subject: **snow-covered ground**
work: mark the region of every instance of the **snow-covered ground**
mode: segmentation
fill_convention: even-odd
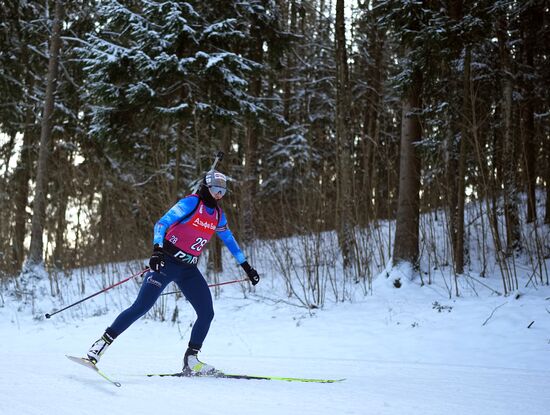
[[[298,414],[332,415],[337,414],[442,414],[541,415],[549,413],[550,404],[550,287],[531,287],[518,298],[497,296],[488,291],[449,300],[444,290],[411,282],[396,290],[382,277],[377,277],[372,295],[358,296],[353,303],[327,304],[323,310],[308,311],[282,302],[268,302],[260,299],[271,294],[272,285],[267,278],[257,287],[257,294],[244,297],[238,285],[226,286],[215,303],[216,315],[201,355],[203,360],[229,373],[316,378],[347,379],[340,383],[324,384],[197,378],[146,378],[144,374],[178,371],[187,342],[194,313],[184,299],[178,300],[179,323],[140,320],[118,338],[102,359],[100,368],[123,385],[118,389],[92,372],[69,361],[64,354],[82,355],[112,321],[121,308],[130,304],[132,295],[121,295],[125,288],[116,288],[83,304],[91,316],[72,314],[81,305],[48,319],[35,319],[54,305],[46,298],[34,306],[34,315],[28,307],[19,308],[4,294],[5,305],[0,310],[0,414],[164,414],[261,414],[265,415]],[[93,312],[94,305],[100,307],[106,298],[117,299],[117,305],[102,313]],[[64,301],[66,305],[82,297],[77,293]]]

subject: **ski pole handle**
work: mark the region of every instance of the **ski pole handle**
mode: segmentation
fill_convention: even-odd
[[[150,269],[148,267],[138,273],[134,274],[127,278],[114,284],[99,291],[87,297],[80,300],[61,309],[54,312],[45,314],[46,319],[50,318],[54,315],[59,313],[67,309],[79,304],[100,294],[109,290],[130,280],[144,273]]]

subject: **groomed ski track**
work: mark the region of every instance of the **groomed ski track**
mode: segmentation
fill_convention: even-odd
[[[193,316],[188,304],[181,300],[180,325],[141,320],[116,341],[100,362],[100,369],[123,385],[119,389],[88,369],[70,362],[64,354],[81,355],[112,321],[115,311],[96,317],[57,319],[39,321],[6,307],[0,309],[0,336],[4,345],[0,349],[0,414],[59,415],[90,414],[131,415],[150,414],[236,415],[341,414],[371,415],[544,415],[550,406],[550,331],[547,296],[526,296],[517,301],[500,297],[478,300],[474,298],[447,301],[425,290],[412,288],[393,297],[368,298],[357,303],[333,305],[311,316],[303,309],[281,305],[269,305],[245,299],[227,299],[216,302],[216,315],[208,341],[201,354],[203,360],[227,372],[292,377],[347,379],[343,382],[328,384],[199,378],[146,378],[143,374],[179,371]],[[434,300],[452,307],[452,311],[437,312],[432,306]],[[482,325],[494,309],[504,303],[487,323]]]

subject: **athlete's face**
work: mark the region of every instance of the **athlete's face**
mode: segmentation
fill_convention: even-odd
[[[226,188],[225,187],[217,186],[209,186],[209,190],[211,195],[217,200],[219,200],[224,196],[226,192]]]

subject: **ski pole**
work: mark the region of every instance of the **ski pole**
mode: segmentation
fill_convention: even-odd
[[[248,278],[244,278],[246,279],[243,279],[227,281],[219,283],[211,284],[207,286],[210,288],[223,285],[231,284],[239,282],[243,282],[248,281]]]
[[[239,282],[244,282],[249,280],[246,277],[245,279],[235,280],[218,283],[208,285],[209,289],[210,288],[223,285],[231,284]],[[174,291],[172,292],[160,294],[163,295],[167,295],[179,293],[181,291]]]
[[[141,275],[149,270],[148,267],[143,270],[135,274],[134,274],[127,278],[114,284],[99,291],[93,294],[74,303],[54,312],[50,313],[46,313],[45,316],[48,319],[52,317],[52,316],[65,310],[81,303],[102,293],[107,291],[132,279],[136,277]]]

